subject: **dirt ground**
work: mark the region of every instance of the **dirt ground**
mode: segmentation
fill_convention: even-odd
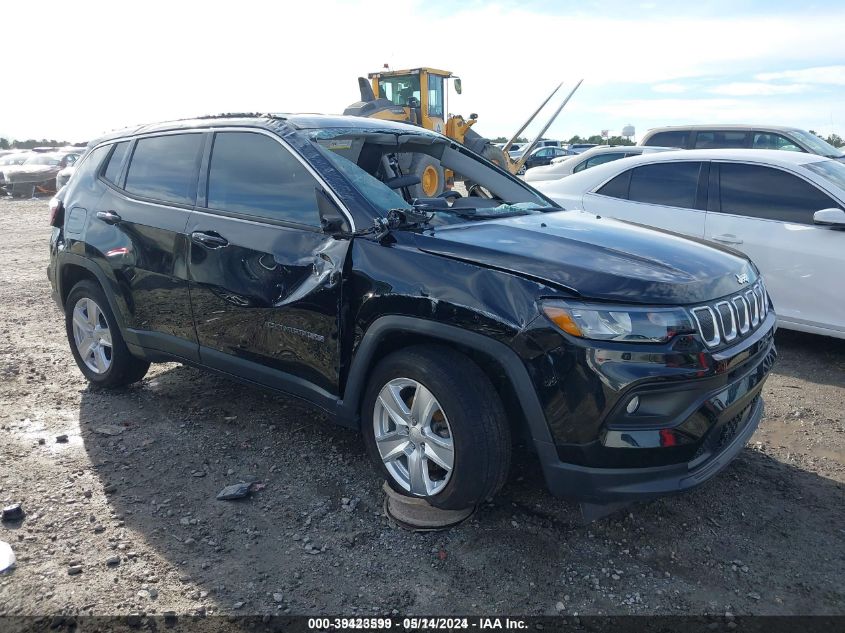
[[[21,523],[0,525],[0,541],[9,541],[17,557],[17,568],[0,576],[0,615],[175,613],[182,614],[632,614],[845,614],[845,341],[787,332],[776,335],[781,358],[765,388],[767,416],[745,450],[725,472],[694,492],[639,505],[588,525],[581,524],[576,505],[551,497],[531,456],[518,455],[507,488],[466,523],[446,533],[413,534],[391,526],[383,514],[381,482],[356,433],[328,424],[322,415],[292,399],[270,395],[176,363],[155,366],[141,384],[118,392],[90,391],[72,360],[59,310],[51,300],[47,278],[47,201],[2,201],[0,211],[0,504],[22,503],[27,516]],[[227,484],[252,478],[265,486],[245,501],[217,501],[214,496]]]

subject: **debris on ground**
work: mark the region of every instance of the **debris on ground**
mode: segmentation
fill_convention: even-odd
[[[11,522],[21,521],[24,518],[25,514],[20,503],[16,503],[11,505],[7,506],[2,509],[2,521]]]
[[[67,443],[68,441],[68,435],[66,434],[60,434],[55,437],[55,441],[58,443]]]
[[[252,488],[252,484],[246,483],[238,483],[224,487],[216,496],[217,500],[233,500],[247,497],[250,493]]]
[[[124,432],[125,427],[120,426],[116,425],[103,425],[95,428],[94,430],[97,434],[108,436],[115,436],[120,434]]]

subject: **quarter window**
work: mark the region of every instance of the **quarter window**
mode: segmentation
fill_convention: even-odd
[[[628,199],[634,201],[683,208],[695,208],[695,203],[698,186],[701,162],[669,162],[641,166],[633,169],[628,194]]]
[[[277,141],[263,134],[244,132],[222,132],[216,134],[211,156],[208,183],[208,208],[312,226],[320,226],[315,190],[320,184],[295,157]]]
[[[194,133],[143,138],[138,141],[129,166],[125,188],[130,193],[157,200],[182,204],[194,204],[198,169],[198,160],[202,143],[202,134]]]
[[[840,206],[834,200],[811,184],[791,174],[781,170],[758,165],[724,163],[720,165],[720,198],[721,212],[793,223],[813,224],[813,214],[818,210]]]
[[[109,160],[103,177],[110,182],[119,186],[118,179],[123,161],[129,148],[130,141],[124,141],[116,144]]]

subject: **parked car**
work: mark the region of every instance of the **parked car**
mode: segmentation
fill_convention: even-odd
[[[79,369],[94,386],[117,387],[140,380],[154,361],[176,361],[205,367],[240,380],[297,396],[327,411],[339,423],[362,431],[367,449],[393,489],[443,508],[465,508],[491,497],[506,481],[512,443],[525,440],[536,450],[551,491],[595,504],[646,498],[693,487],[716,475],[742,448],[762,416],[761,388],[776,355],[773,339],[775,317],[756,267],[743,255],[657,231],[583,213],[561,212],[547,197],[448,138],[415,126],[358,117],[287,115],[283,117],[215,117],[145,126],[109,135],[92,144],[67,187],[52,202],[49,279],[64,316],[68,340]],[[397,174],[388,158],[397,150],[437,157],[443,167],[475,183],[466,197],[453,190],[434,198],[411,199],[406,190],[419,178]],[[720,305],[752,296],[753,321],[740,331],[725,330]]]
[[[532,151],[544,147],[560,147],[562,146],[560,141],[548,139],[541,139],[538,141],[532,147],[531,142],[521,143],[516,149],[512,146],[509,150],[509,154],[511,158],[517,160],[523,156],[525,152],[531,147]]]
[[[656,153],[605,165],[556,181],[535,183],[537,187],[565,207],[644,224],[723,244],[748,254],[765,274],[767,287],[778,310],[781,327],[845,338],[845,304],[838,289],[843,287],[840,276],[845,260],[845,164],[813,154],[763,150],[697,150]]]
[[[22,163],[2,168],[3,179],[1,185],[6,192],[14,196],[32,196],[36,192],[47,192],[56,191],[56,178],[59,172],[74,161],[79,154],[65,154],[29,153]]]
[[[653,152],[670,150],[673,148],[644,147],[631,146],[598,146],[573,156],[568,155],[552,159],[549,165],[536,167],[529,169],[525,172],[525,181],[532,182],[546,180],[556,180],[592,167],[624,158]]]
[[[7,193],[12,193],[7,188],[6,171],[13,171],[19,166],[23,164],[32,154],[32,152],[16,150],[12,151],[0,157],[0,191]]]
[[[691,125],[656,128],[648,131],[640,141],[640,145],[672,147],[683,149],[765,149],[804,152],[845,161],[845,151],[836,148],[814,134],[801,129],[782,126],[722,125]]]
[[[566,148],[570,154],[580,154],[585,152],[590,149],[598,146],[597,144],[585,143],[577,143],[573,144],[569,144]]]
[[[531,168],[550,164],[553,159],[556,158],[567,156],[567,151],[561,148],[552,146],[535,148],[531,152],[521,168],[519,173],[524,173]]]

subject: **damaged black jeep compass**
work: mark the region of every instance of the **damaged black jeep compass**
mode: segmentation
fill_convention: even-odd
[[[594,504],[629,501],[691,488],[719,472],[743,447],[762,417],[761,387],[775,359],[775,316],[757,268],[741,254],[651,229],[560,208],[527,185],[448,138],[417,127],[355,117],[244,115],[171,122],[126,130],[91,143],[71,182],[53,199],[49,278],[64,315],[71,349],[81,372],[95,385],[114,388],[142,379],[151,362],[178,360],[302,398],[328,411],[338,423],[361,430],[370,453],[392,487],[443,508],[462,509],[494,495],[507,479],[512,443],[525,442],[535,449],[551,492]],[[415,198],[409,193],[419,178],[401,172],[409,154],[427,154],[465,185],[433,198]]]

